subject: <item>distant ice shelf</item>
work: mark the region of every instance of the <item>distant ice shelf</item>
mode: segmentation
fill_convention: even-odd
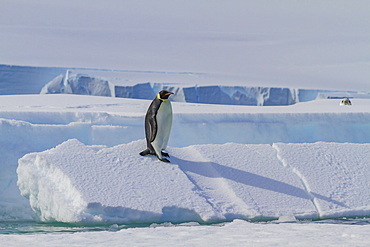
[[[267,106],[289,105],[320,99],[343,98],[370,98],[370,92],[349,91],[314,89],[304,89],[288,87],[260,86],[260,83],[250,83],[236,82],[235,78],[230,82],[228,77],[221,79],[214,75],[205,75],[197,73],[185,72],[145,71],[114,70],[68,68],[55,68],[0,65],[0,94],[4,95],[17,94],[72,94],[141,99],[153,99],[160,90],[165,89],[173,91],[172,101],[179,102],[236,105]]]
[[[165,89],[174,92],[174,96],[171,97],[173,101],[179,102],[215,104],[236,105],[267,106],[290,105],[300,102],[305,102],[315,100],[315,99],[352,97],[361,98],[370,98],[370,94],[358,92],[323,90],[270,87],[253,86],[205,85],[181,86],[176,84],[164,83],[154,83],[148,82],[131,85],[118,85],[106,79],[87,74],[82,74],[67,70],[65,74],[61,74],[45,85],[41,91],[41,94],[53,94],[58,93],[88,95],[142,99],[153,99],[159,91]]]

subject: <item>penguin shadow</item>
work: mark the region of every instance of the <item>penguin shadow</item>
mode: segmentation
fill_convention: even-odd
[[[245,171],[211,162],[197,162],[185,160],[172,156],[171,157],[171,164],[177,164],[181,170],[186,173],[190,180],[197,186],[196,181],[187,173],[193,173],[202,176],[210,178],[222,178],[230,180],[239,183],[258,188],[271,191],[296,197],[308,200],[313,200],[312,196],[318,199],[333,203],[345,208],[350,208],[341,202],[332,199],[314,192],[310,192],[310,194],[305,190],[286,183],[259,175]]]

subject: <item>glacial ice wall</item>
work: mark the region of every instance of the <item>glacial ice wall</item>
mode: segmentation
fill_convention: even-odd
[[[4,65],[0,65],[0,95],[5,95],[28,94],[38,94],[44,85],[52,80],[60,74],[65,74],[66,69],[62,68],[38,67]]]
[[[208,81],[206,84],[201,81],[198,83],[196,79],[192,79],[190,84],[187,74],[179,73],[175,75],[171,73],[158,73],[147,71],[117,71],[90,69],[39,67],[0,65],[0,95],[21,94],[60,94],[73,94],[142,99],[153,99],[161,89],[167,89],[176,93],[172,97],[173,101],[183,102],[217,104],[236,105],[261,105],[266,106],[287,105],[314,100],[318,98],[370,98],[370,92],[304,89],[283,87],[241,86],[235,86],[229,83],[222,85],[219,83],[213,85]],[[153,81],[140,79],[135,77],[131,78],[132,74],[139,75],[146,74],[146,78],[155,78]],[[181,80],[188,81],[185,86],[181,84]],[[160,82],[166,77],[166,82]],[[189,77],[194,76],[190,72]],[[127,75],[132,79],[126,79]],[[167,82],[173,79],[173,83]]]
[[[165,89],[175,93],[171,98],[173,102],[203,103],[210,104],[240,105],[265,106],[291,105],[300,102],[305,102],[314,100],[318,98],[330,98],[332,94],[338,97],[352,97],[348,94],[358,96],[358,92],[345,92],[325,90],[302,89],[290,88],[238,86],[228,86],[216,85],[212,86],[206,85],[183,86],[160,83],[139,83],[132,85],[117,85],[105,79],[86,74],[74,73],[69,71],[58,76],[43,87],[41,94],[63,93],[100,96],[129,98],[138,99],[153,99],[159,91]],[[370,94],[364,93],[362,96],[370,97]]]
[[[41,89],[41,94],[53,94],[57,93],[72,94],[86,95],[103,96],[112,97],[111,90],[111,84],[106,80],[85,75],[77,74],[69,75],[69,71],[68,69],[65,75],[62,74],[58,76],[51,81],[45,86]]]

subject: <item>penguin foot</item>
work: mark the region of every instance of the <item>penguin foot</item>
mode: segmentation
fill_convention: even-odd
[[[159,160],[163,162],[170,163],[170,161],[168,159],[164,158],[160,159]]]
[[[162,156],[166,157],[170,157],[168,153],[161,151]]]
[[[155,155],[155,152],[153,152],[148,149],[145,150],[139,153],[141,156],[151,155]]]

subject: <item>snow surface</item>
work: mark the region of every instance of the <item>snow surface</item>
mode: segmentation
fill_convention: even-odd
[[[29,154],[19,160],[18,172],[18,185],[22,195],[29,199],[32,208],[43,221],[77,222],[86,221],[118,222],[127,224],[153,222],[183,222],[192,221],[203,222],[222,221],[235,219],[276,218],[292,215],[298,218],[313,218],[370,215],[370,194],[368,188],[370,173],[368,162],[370,158],[370,144],[331,143],[258,145],[229,143],[221,145],[212,144],[179,148],[168,148],[172,163],[164,164],[155,158],[142,157],[137,154],[146,145],[144,140],[116,146],[111,148],[89,147],[76,140],[70,140],[53,149],[39,153]]]

